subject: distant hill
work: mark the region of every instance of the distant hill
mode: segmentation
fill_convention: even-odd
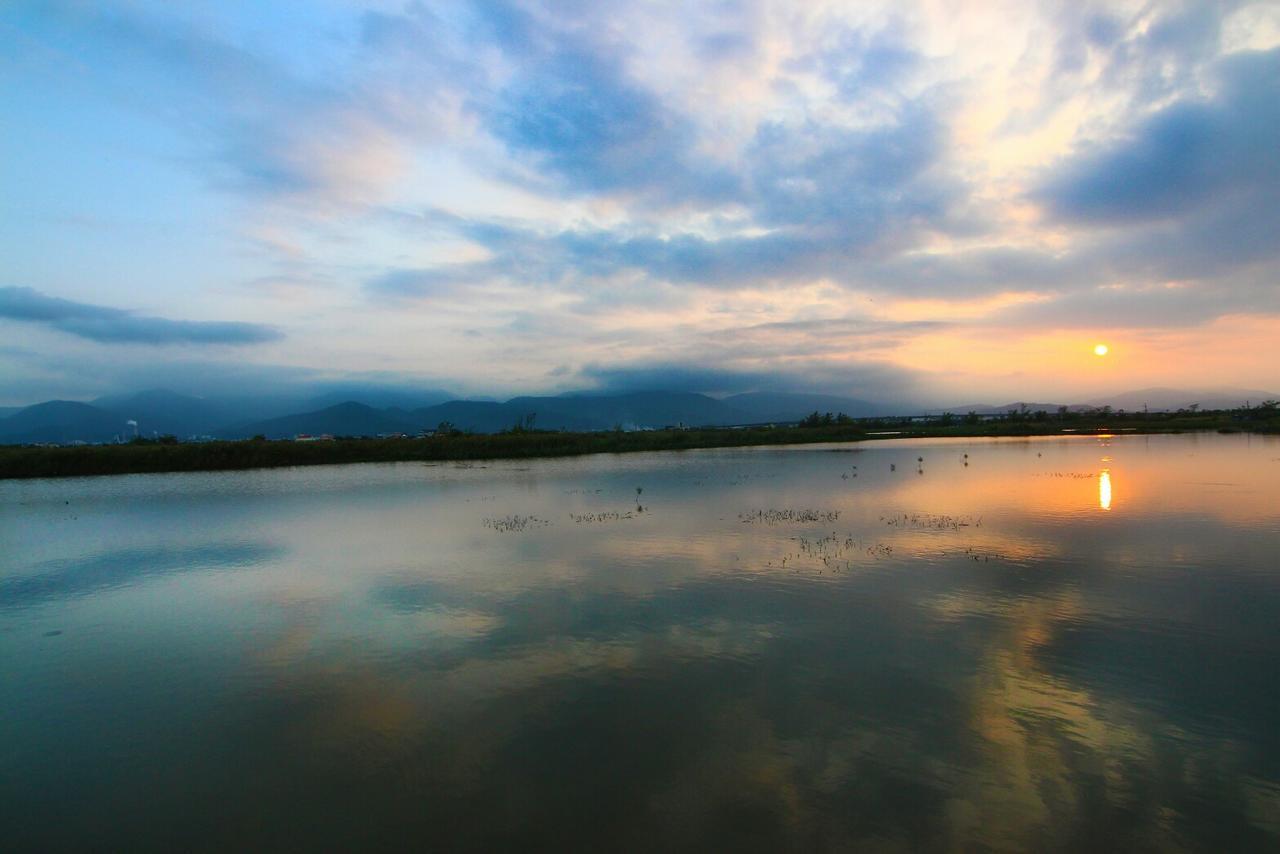
[[[1070,411],[1083,411],[1095,408],[1089,405],[1018,401],[1001,405],[979,404],[970,404],[940,409],[933,408],[926,411],[931,414],[950,413],[957,415],[964,415],[970,413],[981,415],[1002,415],[1011,411],[1046,412],[1055,413],[1065,404]]]
[[[459,429],[481,432],[497,432],[523,422],[532,414],[534,428],[554,430],[593,430],[654,428],[672,425],[699,426],[714,426],[744,423],[747,419],[745,415],[722,402],[701,394],[668,392],[637,392],[619,395],[569,395],[557,397],[516,397],[504,403],[473,401],[455,401],[415,411],[432,428],[446,420]]]
[[[1201,409],[1229,409],[1242,407],[1248,403],[1255,406],[1263,401],[1280,399],[1280,394],[1258,390],[1238,389],[1196,390],[1154,387],[1101,397],[1091,403],[1096,406],[1108,405],[1115,409],[1124,409],[1128,411],[1140,411],[1144,409],[1174,411],[1196,405]]]
[[[204,400],[163,389],[154,389],[135,394],[104,397],[92,402],[95,407],[118,414],[125,420],[137,421],[140,436],[171,435],[181,438],[210,434],[228,418],[228,413],[221,408]]]
[[[217,434],[226,438],[245,438],[262,435],[270,439],[292,438],[300,434],[346,436],[372,436],[398,432],[415,433],[421,428],[412,418],[406,418],[356,402],[347,402],[315,411],[299,413],[261,421],[244,423],[220,429]]]
[[[509,404],[521,405],[536,403],[566,418],[590,419],[595,423],[596,429],[657,427],[681,425],[688,426],[712,426],[742,423],[744,419],[743,413],[714,398],[694,393],[653,391],[641,391],[616,395],[569,395],[552,398],[514,398]]]
[[[1070,411],[1089,411],[1108,406],[1115,410],[1137,412],[1146,409],[1153,411],[1174,411],[1196,405],[1201,409],[1234,409],[1250,404],[1257,405],[1263,401],[1280,399],[1280,394],[1258,390],[1224,389],[1213,391],[1156,387],[1096,397],[1088,401],[1069,404],[1032,402],[1015,402],[1002,405],[972,404],[943,408],[930,408],[927,412],[936,413],[949,412],[960,415],[972,412],[979,414],[1001,414],[1024,407],[1031,412],[1039,411],[1056,412],[1061,405],[1067,405]]]
[[[410,411],[454,400],[454,395],[438,389],[407,389],[396,387],[384,387],[359,384],[342,384],[306,399],[303,405],[309,410],[317,410],[348,402],[360,403],[375,409],[397,409]]]
[[[872,417],[889,413],[889,408],[863,400],[831,395],[776,392],[754,392],[734,395],[724,399],[723,403],[744,416],[744,420],[754,423],[799,421],[814,411],[822,413],[843,413],[852,417]]]
[[[21,411],[22,407],[0,407],[0,420]]]
[[[65,401],[50,401],[24,408],[0,421],[0,442],[10,444],[45,442],[69,443],[74,441],[97,442],[109,441],[132,430],[118,414],[84,403]]]
[[[646,391],[623,394],[576,394],[518,397],[502,402],[487,400],[453,400],[425,404],[444,392],[385,386],[353,385],[361,397],[331,402],[337,391],[330,389],[310,397],[291,395],[200,398],[164,389],[104,397],[88,403],[51,401],[20,409],[0,409],[0,443],[107,441],[134,435],[128,420],[137,421],[139,436],[173,435],[183,439],[195,436],[291,438],[299,434],[366,436],[400,432],[414,434],[446,422],[463,431],[493,434],[523,423],[536,429],[578,431],[657,428],[679,425],[692,427],[795,422],[815,411],[847,414],[853,417],[914,414],[909,407],[887,405],[849,397],[805,393],[753,392],[717,399],[695,393]],[[1151,387],[1067,405],[1073,412],[1108,406],[1120,411],[1175,410],[1197,404],[1203,409],[1233,408],[1280,397],[1272,392],[1230,389],[1207,392]],[[1001,405],[973,404],[924,410],[928,412],[999,414],[1018,409],[1054,412],[1063,404],[1046,402],[1014,402]]]
[[[439,424],[446,422],[461,430],[483,433],[495,432],[511,427],[523,414],[517,415],[515,410],[507,408],[504,404],[496,402],[456,400],[414,411],[412,415],[423,423],[425,429],[435,429]]]

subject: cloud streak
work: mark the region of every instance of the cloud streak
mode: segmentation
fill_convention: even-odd
[[[211,345],[244,346],[281,340],[282,333],[270,326],[246,322],[186,321],[139,315],[125,310],[72,301],[48,296],[30,288],[4,286],[0,291],[0,319],[43,325],[78,337],[105,344],[189,345]]]

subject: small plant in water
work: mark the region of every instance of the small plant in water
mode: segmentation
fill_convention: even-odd
[[[740,522],[747,523],[761,523],[771,525],[793,523],[833,522],[839,518],[840,511],[828,511],[805,509],[800,510],[790,509],[770,509],[756,511],[752,513],[740,513],[738,517]]]
[[[548,520],[533,516],[525,516],[517,514],[499,518],[485,518],[483,522],[485,526],[499,533],[516,532],[522,532],[531,527],[545,527],[551,524]]]

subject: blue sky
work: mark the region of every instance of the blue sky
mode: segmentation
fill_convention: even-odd
[[[0,7],[0,274],[0,405],[95,395],[158,384],[203,394],[327,379],[419,384],[471,395],[662,387],[718,393],[784,387],[938,403],[1070,398],[1150,385],[1280,389],[1280,3],[507,3],[9,2]],[[1097,341],[1112,345],[1106,360],[1091,355]]]

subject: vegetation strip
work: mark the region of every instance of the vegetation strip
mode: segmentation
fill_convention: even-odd
[[[70,447],[0,446],[0,478],[36,478],[141,473],[229,470],[369,462],[513,459],[707,448],[865,441],[894,438],[943,437],[983,437],[1203,431],[1280,433],[1280,411],[1272,406],[1243,410],[1164,413],[1074,413],[1012,412],[995,420],[972,420],[962,417],[852,419],[810,418],[795,426],[683,429],[573,433],[520,429],[497,434],[440,433],[432,437],[376,439],[344,438],[320,442],[252,440],[181,443],[171,440],[137,440],[129,444]]]

